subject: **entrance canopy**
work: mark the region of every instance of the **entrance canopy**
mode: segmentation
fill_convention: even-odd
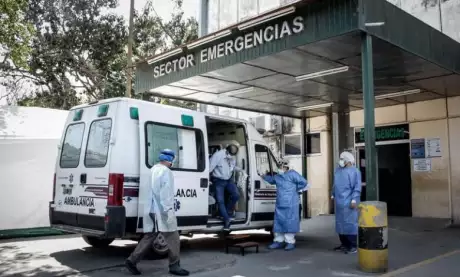
[[[362,78],[362,48],[363,34],[367,33],[373,36],[373,60],[376,107],[387,106],[452,96],[460,94],[460,44],[436,30],[384,0],[361,1],[351,0],[325,0],[321,1],[300,1],[293,5],[275,10],[209,35],[170,51],[153,57],[138,64],[136,76],[136,93],[150,93],[157,96],[265,113],[294,117],[313,117],[335,112],[345,112],[363,108]]]

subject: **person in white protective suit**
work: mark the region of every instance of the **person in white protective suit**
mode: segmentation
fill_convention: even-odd
[[[172,172],[170,168],[174,164],[175,154],[172,150],[166,149],[161,151],[159,158],[159,163],[153,166],[151,170],[151,180],[144,204],[143,223],[144,236],[128,259],[126,260],[125,264],[128,270],[134,275],[139,275],[141,274],[136,265],[148,251],[152,246],[154,241],[160,232],[163,235],[169,248],[169,273],[178,276],[188,276],[189,272],[181,268],[180,263],[180,238],[177,229],[177,221],[174,210],[174,181]]]
[[[267,182],[276,186],[277,196],[275,209],[274,226],[273,224],[274,239],[273,243],[269,246],[269,249],[279,249],[284,248],[286,251],[295,250],[295,236],[300,230],[300,215],[299,211],[300,203],[300,198],[299,194],[307,190],[310,186],[305,178],[297,172],[289,168],[289,164],[287,160],[281,161],[281,167],[276,175],[266,174],[261,177]]]

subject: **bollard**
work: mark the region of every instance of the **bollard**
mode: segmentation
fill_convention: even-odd
[[[387,207],[386,203],[377,201],[368,201],[360,203],[358,246],[358,255],[359,265],[362,271],[369,273],[380,273],[388,271],[388,230]]]

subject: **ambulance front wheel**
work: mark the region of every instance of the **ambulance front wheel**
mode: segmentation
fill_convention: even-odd
[[[115,240],[113,239],[105,239],[96,237],[88,236],[83,235],[82,237],[85,242],[95,248],[103,248],[108,246]]]
[[[169,249],[166,241],[163,235],[160,232],[156,238],[153,243],[152,248],[154,252],[158,257],[163,258],[167,256],[168,254]]]

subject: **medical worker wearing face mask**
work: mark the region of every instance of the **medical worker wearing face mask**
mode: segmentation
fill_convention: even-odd
[[[233,144],[229,144],[226,148],[214,153],[210,159],[210,170],[212,178],[211,179],[213,184],[215,185],[216,195],[219,211],[224,220],[224,231],[230,231],[231,218],[234,214],[234,208],[240,197],[237,187],[232,181],[232,177],[235,171],[241,172],[245,172],[236,165],[236,161],[235,157],[239,150],[237,146]],[[231,195],[231,200],[226,205],[225,201],[225,190]]]
[[[143,215],[143,227],[144,235],[133,252],[125,263],[126,268],[134,275],[139,275],[141,274],[136,265],[149,250],[160,232],[164,237],[169,249],[169,273],[178,276],[188,276],[189,272],[181,268],[180,263],[180,238],[177,229],[177,221],[174,210],[174,180],[172,172],[170,169],[174,163],[175,155],[174,151],[167,149],[163,149],[159,156],[159,162],[151,168],[151,180],[146,194]]]
[[[340,154],[339,167],[335,170],[334,177],[334,186],[332,192],[332,197],[335,201],[335,208],[336,230],[340,239],[341,245],[333,249],[336,251],[342,251],[346,253],[357,253],[358,219],[358,206],[361,194],[361,174],[358,168],[354,167],[355,161],[354,156],[349,152],[346,151]]]
[[[265,180],[265,181],[276,186],[277,192],[273,230],[274,234],[274,242],[269,247],[269,249],[279,249],[283,248],[287,251],[295,249],[295,236],[300,230],[300,217],[299,212],[300,200],[299,193],[308,189],[309,186],[305,178],[295,171],[289,169],[289,165],[287,161],[282,161],[281,167],[278,173],[272,176],[268,174],[261,177]]]

